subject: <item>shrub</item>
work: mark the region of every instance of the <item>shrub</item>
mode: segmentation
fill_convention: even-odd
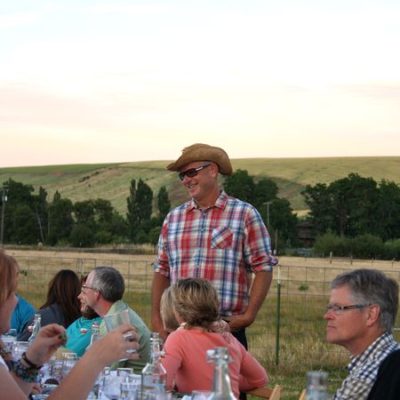
[[[395,239],[397,240],[392,240],[385,242],[383,247],[384,253],[384,258],[387,259],[392,260],[394,259],[399,260],[400,258],[400,239]]]
[[[378,237],[371,234],[365,234],[356,237],[350,240],[351,242],[351,249],[353,257],[362,258],[379,258],[383,253],[383,243],[382,239]]]
[[[332,252],[336,256],[350,256],[350,246],[349,239],[339,236],[329,232],[321,236],[317,237],[314,246],[314,254],[322,256],[328,256]]]

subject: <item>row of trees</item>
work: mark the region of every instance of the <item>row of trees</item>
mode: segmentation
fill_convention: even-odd
[[[54,194],[53,198],[49,203],[47,191],[40,186],[38,194],[34,194],[34,187],[10,179],[3,183],[1,202],[2,216],[1,223],[3,232],[3,243],[32,244],[43,243],[49,245],[71,245],[77,247],[88,247],[96,244],[119,243],[130,241],[134,243],[156,242],[162,221],[171,207],[167,192],[165,187],[161,187],[156,200],[156,214],[152,216],[153,193],[151,189],[145,182],[132,180],[130,186],[130,194],[127,200],[128,213],[124,217],[116,211],[109,200],[99,198],[73,202],[67,198],[62,198],[58,191]]]
[[[131,181],[127,205],[127,215],[122,215],[115,210],[109,201],[101,198],[74,202],[56,192],[52,200],[48,202],[48,194],[42,186],[36,194],[33,187],[9,179],[3,183],[2,195],[0,199],[1,215],[1,239],[5,243],[35,244],[39,242],[49,245],[68,245],[85,247],[100,244],[129,242],[134,243],[156,243],[158,238],[162,222],[171,207],[167,189],[163,185],[155,197],[151,188],[141,179]],[[365,178],[355,174],[350,174],[346,177],[326,184],[307,185],[302,193],[310,211],[306,218],[310,221],[317,239],[328,233],[340,238],[353,238],[371,235],[384,242],[400,238],[400,185],[383,180],[379,184],[371,178]],[[278,188],[275,182],[267,178],[257,179],[249,175],[247,171],[238,169],[232,176],[224,178],[224,189],[228,194],[253,204],[260,212],[270,232],[275,248],[298,246],[297,233],[298,220],[292,209],[288,200],[278,197]],[[346,246],[340,245],[344,249],[357,247],[354,241],[348,241]],[[329,246],[325,246],[324,252],[329,251]]]
[[[316,235],[321,235],[327,232],[331,232],[342,237],[354,237],[366,234],[371,234],[385,241],[393,239],[400,238],[400,186],[393,182],[383,180],[378,184],[374,179],[362,177],[357,174],[349,174],[347,177],[334,181],[328,185],[319,183],[313,186],[307,185],[303,193],[306,203],[310,210],[309,218],[314,227]]]
[[[172,206],[165,186],[161,187],[155,199],[152,189],[141,179],[131,181],[127,205],[127,215],[122,215],[115,210],[110,201],[100,198],[74,202],[61,196],[59,192],[55,193],[52,200],[48,202],[48,193],[42,186],[36,195],[33,187],[10,179],[3,183],[3,193],[7,193],[7,203],[2,195],[1,209],[6,210],[1,222],[4,227],[4,243],[35,244],[39,242],[49,245],[71,245],[75,247],[88,247],[96,244],[119,243],[129,242],[134,243],[156,243],[160,232],[162,222]],[[254,204],[259,210],[269,228],[273,240],[295,243],[296,239],[296,228],[297,220],[287,200],[278,198],[278,187],[272,180],[262,179],[257,182],[244,170],[239,170],[224,180],[224,188],[229,194]]]

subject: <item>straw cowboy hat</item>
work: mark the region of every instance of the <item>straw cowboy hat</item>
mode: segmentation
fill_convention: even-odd
[[[226,152],[221,148],[205,144],[197,143],[183,149],[182,154],[176,161],[168,165],[166,168],[171,171],[179,171],[183,167],[188,164],[192,162],[199,161],[211,161],[217,164],[219,168],[219,172],[224,175],[231,175],[233,171],[231,163],[229,158]]]

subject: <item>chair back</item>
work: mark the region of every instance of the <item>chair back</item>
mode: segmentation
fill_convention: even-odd
[[[246,394],[256,397],[257,397],[270,400],[280,400],[281,398],[281,390],[282,390],[280,385],[275,385],[272,389],[266,386],[248,391]]]
[[[303,389],[300,395],[299,400],[305,400],[306,398],[306,389]]]

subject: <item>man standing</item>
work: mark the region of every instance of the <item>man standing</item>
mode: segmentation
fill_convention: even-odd
[[[232,332],[247,349],[245,328],[253,322],[268,292],[272,279],[272,266],[277,264],[277,260],[271,254],[270,237],[259,213],[252,205],[228,196],[219,186],[218,180],[219,174],[232,175],[232,167],[228,155],[223,149],[205,144],[195,144],[184,149],[177,161],[167,166],[169,171],[178,171],[178,176],[192,199],[173,210],[165,218],[159,240],[158,258],[154,268],[152,291],[152,321],[153,329],[165,337],[166,333],[163,329],[160,313],[160,299],[164,290],[179,279],[190,277],[203,278],[212,282],[219,295],[221,317],[228,321]],[[251,273],[255,274],[254,280],[248,279]]]
[[[348,366],[349,374],[335,394],[334,399],[341,400],[361,400],[366,399],[376,379],[380,363],[391,353],[399,347],[391,334],[398,308],[398,295],[399,287],[395,280],[386,276],[382,272],[375,270],[360,269],[343,273],[335,278],[331,284],[330,300],[324,317],[327,321],[327,341],[344,347],[351,353],[351,361]]]
[[[81,302],[89,306],[101,317],[119,312],[125,309],[129,309],[130,324],[136,328],[138,336],[139,347],[138,351],[140,358],[139,360],[130,360],[122,362],[118,367],[133,367],[136,373],[141,373],[141,371],[150,358],[150,331],[138,314],[122,301],[125,288],[124,280],[119,271],[112,267],[100,266],[90,272],[87,278],[86,283],[82,285],[82,291],[80,295]],[[105,335],[107,331],[104,320],[100,323],[100,334]]]

